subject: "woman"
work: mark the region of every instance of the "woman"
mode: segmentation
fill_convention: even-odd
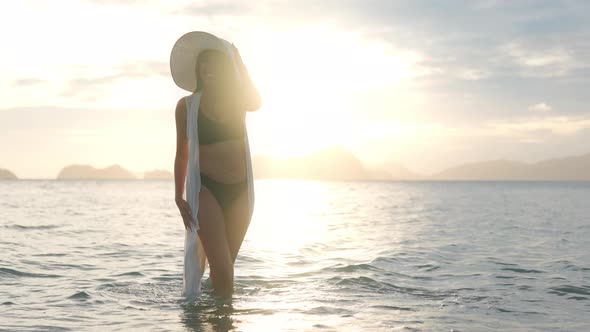
[[[233,266],[251,219],[253,204],[253,181],[245,121],[245,112],[257,110],[261,104],[259,93],[251,81],[236,47],[224,40],[204,32],[191,32],[180,38],[175,45],[171,57],[171,69],[174,80],[180,87],[194,92],[178,101],[175,113],[177,133],[177,146],[175,162],[175,200],[181,214],[186,231],[185,252],[184,295],[200,290],[200,279],[204,271],[205,261],[203,250],[209,263],[211,280],[215,293],[225,297],[233,295]],[[186,178],[186,200],[183,196]],[[192,186],[199,188],[191,192]]]

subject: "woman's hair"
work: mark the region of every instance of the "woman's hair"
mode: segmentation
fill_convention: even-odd
[[[224,78],[227,82],[224,82],[224,87],[230,88],[235,86],[235,83],[237,83],[237,79],[236,74],[234,70],[232,61],[226,53],[217,50],[211,49],[205,49],[199,53],[197,59],[195,68],[196,74],[196,88],[195,92],[202,90],[203,86],[203,80],[200,74],[200,67],[202,62],[212,57],[216,57],[222,61],[224,70],[223,72]]]

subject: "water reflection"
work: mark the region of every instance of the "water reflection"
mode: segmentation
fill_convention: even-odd
[[[235,329],[235,320],[232,316],[235,311],[231,300],[225,300],[216,298],[210,293],[203,293],[200,298],[194,301],[181,303],[181,306],[183,310],[181,314],[181,321],[188,331],[229,331]]]

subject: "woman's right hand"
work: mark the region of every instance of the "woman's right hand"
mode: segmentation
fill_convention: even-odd
[[[180,197],[175,199],[175,200],[180,212],[183,219],[184,225],[186,230],[188,230],[192,231],[192,227],[194,226],[194,220],[190,206],[186,200]]]

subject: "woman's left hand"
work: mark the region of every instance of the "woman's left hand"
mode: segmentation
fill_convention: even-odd
[[[246,107],[248,111],[253,111],[259,108],[261,103],[259,94],[257,90],[254,86],[249,76],[249,74],[238,50],[236,46],[232,43],[231,45],[235,53],[235,57],[239,67],[244,79],[241,82],[244,87],[244,92],[248,99]]]
[[[235,45],[236,44],[231,43],[231,45],[238,58],[240,58],[240,61],[241,59],[238,49]]]

